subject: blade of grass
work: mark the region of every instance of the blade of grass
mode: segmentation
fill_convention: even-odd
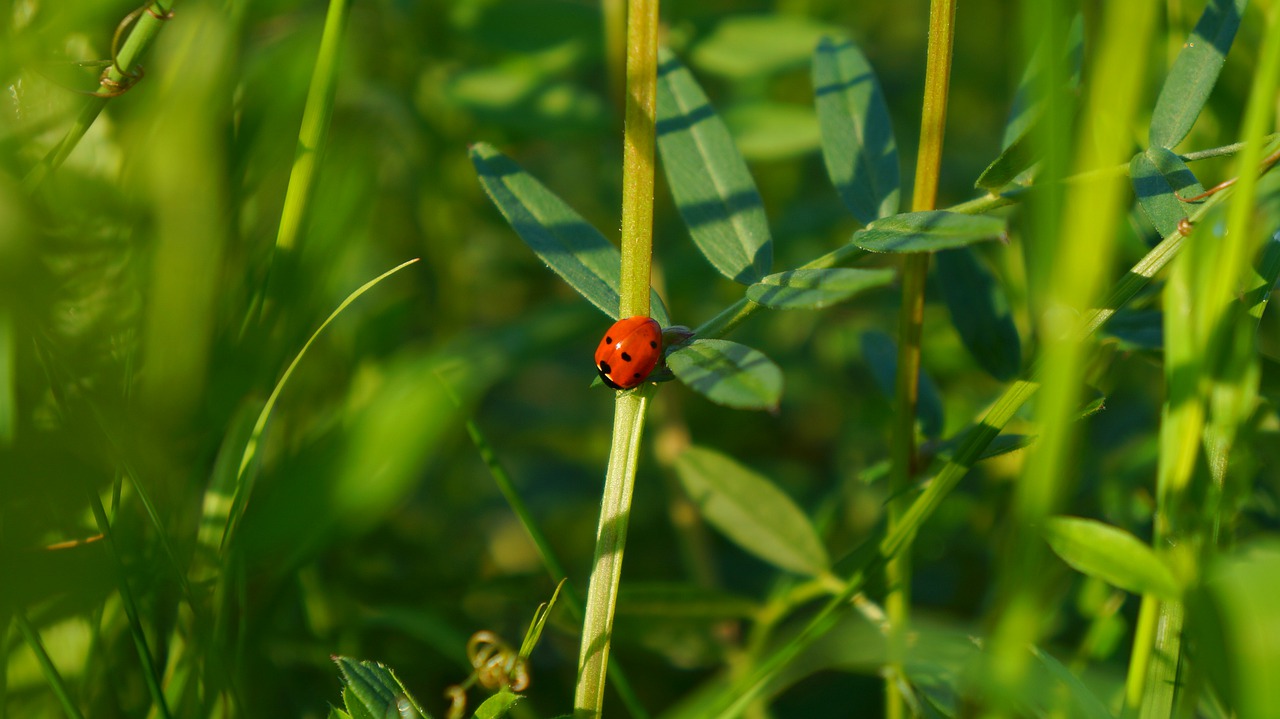
[[[71,698],[70,691],[46,650],[37,631],[31,624],[23,612],[19,611],[14,614],[13,619],[24,639],[35,655],[40,666],[41,670],[67,716],[73,719],[84,719],[84,716]]]
[[[254,425],[242,454],[236,476],[236,485],[220,542],[221,548],[225,551],[232,538],[252,492],[256,475],[248,470],[255,459],[270,416],[281,393],[292,374],[308,350],[324,330],[353,302],[382,281],[408,266],[418,262],[419,258],[414,258],[398,265],[366,283],[346,297],[310,336],[288,366],[273,388]]]

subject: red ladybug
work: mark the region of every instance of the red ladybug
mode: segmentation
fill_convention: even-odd
[[[617,321],[607,332],[595,353],[595,364],[604,383],[614,389],[629,389],[640,385],[660,361],[662,346],[662,335],[660,325],[648,316],[634,316]]]

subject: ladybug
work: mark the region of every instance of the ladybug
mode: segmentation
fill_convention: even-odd
[[[604,383],[614,389],[628,389],[638,386],[653,370],[661,358],[662,344],[662,333],[658,322],[648,316],[634,316],[620,320],[611,326],[598,346],[594,356],[596,367]]]

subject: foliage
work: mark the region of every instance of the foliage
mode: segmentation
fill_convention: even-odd
[[[1063,716],[1269,715],[1276,705],[1277,638],[1277,323],[1266,307],[1280,270],[1280,189],[1273,103],[1280,80],[1280,6],[1232,0],[1157,5],[1145,1],[1070,12],[1067,4],[961,4],[937,211],[907,212],[900,162],[912,158],[925,50],[924,4],[779,3],[666,3],[654,122],[662,170],[656,193],[652,314],[668,332],[663,363],[646,386],[624,393],[639,411],[616,420],[612,447],[636,472],[634,504],[606,531],[632,537],[608,638],[609,717],[819,716],[851,702],[879,712],[886,676],[911,713]],[[157,1],[138,11],[116,3],[27,1],[0,9],[0,573],[0,624],[7,638],[0,704],[9,716],[463,716],[457,695],[477,681],[490,692],[473,716],[551,717],[570,712],[601,475],[610,446],[610,392],[591,384],[591,344],[625,304],[617,243],[622,89],[606,71],[604,13],[592,3],[516,0],[349,3]],[[909,486],[886,482],[899,353],[915,347],[898,322],[898,266],[932,254],[926,298]],[[910,632],[899,642],[881,605],[890,588],[911,597]],[[1138,90],[1107,106],[1094,95],[1131,79]],[[885,564],[907,555],[902,587],[886,587]],[[517,636],[540,601],[519,653],[496,637]]]

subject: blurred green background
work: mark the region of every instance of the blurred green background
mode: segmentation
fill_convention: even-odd
[[[462,428],[468,416],[481,428],[580,588],[589,568],[612,417],[612,392],[591,389],[591,350],[608,321],[543,268],[485,198],[466,154],[468,142],[489,141],[514,158],[615,241],[620,219],[621,119],[605,67],[599,6],[587,0],[382,0],[353,3],[342,44],[334,110],[311,205],[294,251],[272,257],[326,4],[286,0],[181,1],[145,61],[146,78],[110,104],[61,169],[33,191],[21,179],[64,134],[99,72],[74,63],[109,58],[114,29],[135,5],[99,0],[5,0],[0,11],[0,410],[0,620],[23,614],[37,627],[76,700],[93,717],[142,716],[149,701],[122,606],[111,552],[98,536],[90,496],[108,504],[121,563],[160,665],[179,663],[184,591],[173,566],[204,562],[197,538],[213,478],[233,473],[260,407],[307,338],[351,291],[407,258],[423,258],[360,297],[316,340],[283,391],[250,470],[258,478],[224,568],[229,597],[205,648],[232,670],[248,716],[324,716],[340,692],[332,653],[390,664],[429,711],[442,711],[444,688],[467,677],[466,637],[486,628],[514,643],[554,586]],[[829,526],[825,538],[835,557],[854,547],[879,517],[886,490],[863,472],[886,456],[891,409],[862,356],[861,333],[896,328],[896,289],[827,311],[760,313],[733,338],[767,352],[786,372],[786,394],[777,416],[717,408],[674,383],[662,387],[639,472],[614,650],[650,711],[663,710],[714,672],[738,629],[733,622],[654,614],[626,594],[657,584],[711,585],[749,597],[763,596],[776,574],[704,527],[673,531],[683,505],[660,453],[688,442],[719,449],[768,476]],[[794,267],[845,242],[855,228],[823,172],[809,73],[811,51],[822,34],[844,32],[858,41],[879,74],[894,120],[906,187],[914,167],[927,21],[926,0],[878,3],[704,0],[663,6],[664,41],[685,59],[732,130],[759,184],[776,242],[776,269]],[[1161,380],[1141,331],[1108,341],[1094,371],[1108,409],[1091,420],[1074,511],[1144,533],[1150,519]],[[974,198],[973,182],[999,150],[1001,128],[1024,63],[1018,2],[966,0],[960,10],[939,206]],[[914,605],[954,627],[969,627],[985,610],[1016,453],[975,469],[916,542]],[[741,296],[741,288],[718,278],[694,248],[659,177],[654,278],[676,322],[696,326]],[[1118,678],[1135,601],[1065,573],[1055,639],[1072,648],[1096,633],[1083,660]],[[926,320],[925,367],[942,392],[948,436],[965,425],[1002,389],[968,357],[932,287]],[[1263,26],[1246,18],[1220,82],[1184,150],[1233,142]],[[559,612],[534,657],[526,717],[568,711],[579,644],[572,622]],[[8,630],[4,707],[11,717],[60,714],[37,660],[16,629]],[[811,716],[851,693],[873,709],[883,691],[876,677],[818,672],[780,700],[777,716]],[[1165,44],[1151,47],[1150,108],[1164,72],[1203,3],[1169,2]],[[1253,458],[1261,478],[1245,523],[1275,528],[1275,442],[1258,442]],[[1023,265],[1016,245],[983,250],[1021,313]],[[1135,215],[1124,244],[1126,265],[1144,253],[1154,233]],[[164,529],[148,516],[134,484],[146,487]],[[193,572],[193,592],[205,600],[213,578]],[[1200,163],[1201,178],[1223,178],[1227,164]],[[1083,2],[1087,29],[1098,2]]]

